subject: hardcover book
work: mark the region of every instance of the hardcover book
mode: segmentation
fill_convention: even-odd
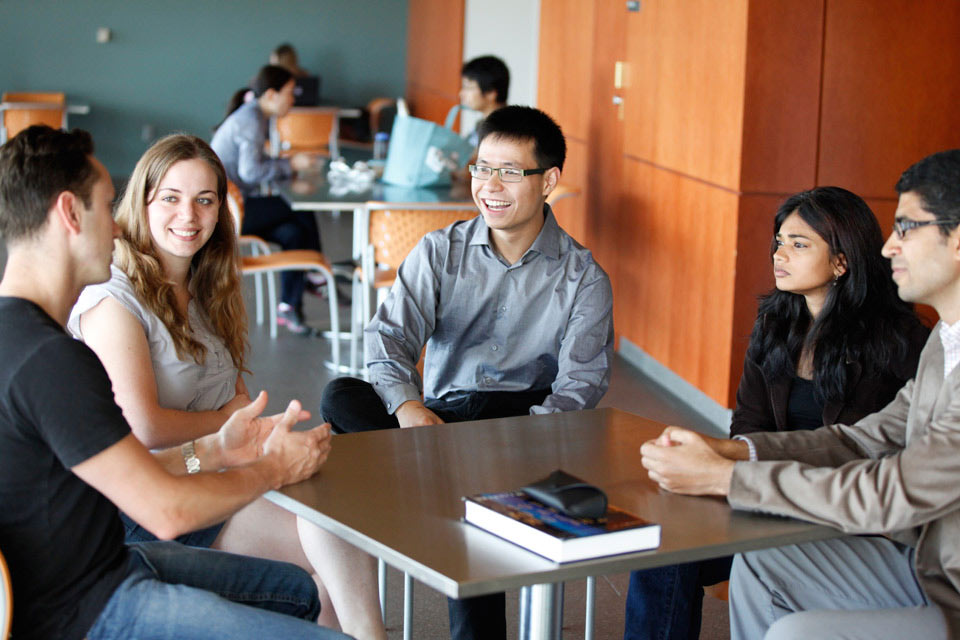
[[[565,515],[530,498],[520,491],[480,494],[463,498],[465,505],[465,521],[556,562],[561,563],[639,551],[659,547],[661,527],[614,506],[609,506],[605,516],[600,518],[576,518]]]

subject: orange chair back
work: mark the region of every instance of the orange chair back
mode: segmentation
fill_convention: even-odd
[[[227,203],[228,209],[233,217],[236,230],[238,236],[242,227],[244,212],[244,201],[242,192],[236,184],[228,180],[227,185]]]
[[[457,221],[470,219],[477,215],[476,209],[380,209],[370,210],[369,231],[369,240],[374,249],[375,262],[396,270],[414,247],[427,233],[444,227]]]
[[[289,153],[304,152],[322,152],[328,150],[337,120],[337,109],[323,110],[312,109],[308,111],[292,111],[283,117],[277,118],[276,125],[281,145],[281,151]]]
[[[62,127],[65,108],[65,93],[19,92],[9,92],[2,95],[3,102],[22,103],[57,104],[60,108],[31,108],[27,107],[7,109],[3,110],[3,125],[6,130],[6,138],[10,139],[29,126],[37,124],[43,124],[58,129]]]
[[[12,584],[10,572],[1,551],[0,554],[0,640],[6,640],[9,636],[12,624],[13,604]]]

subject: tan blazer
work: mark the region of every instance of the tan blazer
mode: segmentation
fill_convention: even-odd
[[[943,609],[952,637],[960,637],[960,366],[943,379],[944,357],[938,323],[923,349],[915,378],[907,383],[888,406],[850,426],[832,425],[809,431],[754,433],[748,436],[756,445],[759,461],[736,463],[728,499],[733,507],[791,516],[839,528],[850,534],[882,534],[915,548],[917,579],[929,599]]]

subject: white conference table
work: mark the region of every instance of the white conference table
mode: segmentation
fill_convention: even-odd
[[[639,464],[639,445],[659,434],[665,425],[614,408],[481,421],[335,436],[329,460],[314,478],[267,494],[266,498],[340,537],[449,597],[462,598],[521,588],[520,637],[524,639],[559,638],[563,581],[724,556],[738,552],[836,537],[840,530],[786,518],[736,511],[721,499],[675,495],[658,489]],[[607,492],[611,503],[662,525],[662,544],[658,549],[560,565],[463,522],[462,495],[514,489],[560,468],[599,486]]]

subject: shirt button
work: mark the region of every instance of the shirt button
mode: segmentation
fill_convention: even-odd
[[[507,306],[501,306],[500,309],[501,312],[505,312],[507,308],[505,307]]]
[[[487,378],[484,378],[484,383],[489,385],[493,383],[493,379],[489,377],[485,377]]]
[[[498,351],[499,348],[498,345],[494,345],[491,347],[492,351]]]

